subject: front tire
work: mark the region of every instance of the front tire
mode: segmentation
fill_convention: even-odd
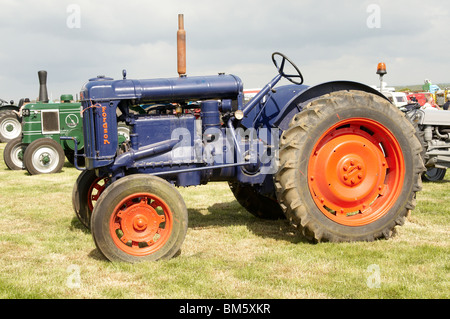
[[[26,169],[31,175],[40,174],[48,174],[60,172],[64,164],[65,159],[63,147],[51,138],[41,138],[36,140],[29,144],[25,151],[24,156],[24,164]]]
[[[137,174],[124,177],[111,184],[101,195],[94,208],[91,220],[91,230],[96,246],[105,257],[111,261],[137,262],[144,261],[155,261],[161,259],[168,259],[174,256],[179,250],[186,236],[188,219],[187,209],[182,197],[174,187],[166,181],[158,177],[141,174]]]
[[[93,209],[100,196],[107,186],[110,178],[104,177],[97,177],[94,170],[84,170],[78,177],[74,185],[72,195],[72,204],[76,215],[80,222],[88,229],[90,229],[90,222]]]
[[[414,128],[401,112],[384,99],[375,95],[358,91],[339,91],[319,97],[304,104],[303,110],[292,119],[287,130],[282,134],[280,149],[280,167],[275,177],[277,196],[285,213],[290,221],[302,231],[303,235],[314,242],[329,241],[370,241],[381,238],[389,238],[393,233],[395,226],[403,224],[409,211],[415,208],[415,193],[421,189],[421,175],[424,169],[421,153],[422,147],[415,134]]]

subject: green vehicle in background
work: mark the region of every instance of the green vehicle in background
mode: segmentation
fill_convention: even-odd
[[[38,102],[25,104],[20,110],[22,125],[22,132],[20,136],[9,141],[5,147],[3,156],[5,164],[9,169],[16,170],[26,169],[31,175],[55,173],[61,171],[66,158],[73,165],[75,160],[75,150],[77,150],[77,166],[84,166],[84,145],[81,108],[81,103],[74,101],[73,95],[67,94],[61,95],[59,103],[49,103],[46,83],[47,71],[38,71],[40,86]],[[125,142],[128,138],[129,131],[127,126],[118,125],[119,143]],[[78,143],[75,148],[75,138]]]
[[[19,116],[18,117],[20,106],[22,106],[27,99],[20,99],[19,105],[15,105],[12,99],[9,103],[5,100],[0,98],[0,143],[6,143],[15,138],[20,136],[21,130],[21,122]]]
[[[73,101],[73,96],[69,94],[61,95],[61,99],[60,103],[49,103],[46,83],[47,77],[47,71],[39,71],[38,76],[40,85],[38,102],[24,104],[20,109],[19,113],[22,123],[22,132],[20,136],[9,141],[5,147],[4,152],[4,160],[7,167],[14,170],[25,169],[31,174],[52,173],[59,172],[62,168],[66,158],[73,163],[75,146],[73,140],[60,140],[60,136],[76,137],[78,142],[77,149],[83,151],[83,141],[82,124],[80,110],[80,103]]]
[[[73,102],[73,96],[69,94],[61,95],[61,99],[60,103],[49,103],[46,85],[47,71],[39,71],[38,75],[40,83],[39,97],[38,102],[25,104],[20,110],[20,114],[22,122],[22,135],[8,142],[4,150],[4,160],[7,167],[14,170],[25,169],[31,174],[55,173],[61,170],[65,161],[65,156],[73,164],[75,146],[73,140],[60,140],[61,136],[74,137],[78,140],[77,150],[83,152],[83,140],[82,123],[80,111],[80,102]]]
[[[83,139],[82,126],[80,112],[80,103],[72,102],[74,96],[70,95],[61,95],[61,103],[30,103],[24,106],[21,111],[22,117],[22,136],[12,140],[5,146],[4,155],[5,164],[11,169],[26,169],[31,174],[53,173],[58,172],[62,169],[65,161],[65,156],[73,165],[75,146],[73,140],[60,140],[60,136],[76,137],[78,143],[77,147],[78,151],[83,151]]]

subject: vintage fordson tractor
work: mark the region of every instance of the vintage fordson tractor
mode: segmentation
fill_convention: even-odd
[[[362,84],[346,81],[325,83],[312,87],[304,86],[301,71],[282,53],[273,53],[272,58],[278,74],[247,104],[243,105],[243,84],[238,76],[221,74],[209,76],[186,76],[183,63],[179,61],[179,77],[159,79],[131,80],[123,73],[123,79],[115,80],[104,77],[92,79],[83,86],[81,92],[85,155],[85,169],[78,178],[73,190],[73,206],[80,221],[91,230],[97,248],[109,260],[131,262],[169,258],[178,253],[187,232],[188,216],[186,205],[174,186],[187,186],[204,184],[210,181],[227,181],[237,200],[250,212],[262,218],[286,218],[311,241],[368,241],[391,236],[395,227],[403,224],[409,211],[415,207],[415,193],[421,189],[420,177],[424,169],[421,144],[415,134],[415,129],[402,112],[398,110],[380,93]],[[124,120],[130,126],[130,141],[117,152],[117,120]],[[142,103],[152,104],[147,114],[135,114],[133,107]],[[284,77],[294,84],[274,87]]]

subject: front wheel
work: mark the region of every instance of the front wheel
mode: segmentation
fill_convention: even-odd
[[[91,230],[96,246],[105,257],[111,261],[137,262],[142,261],[154,261],[173,257],[179,250],[184,240],[187,230],[188,215],[186,206],[179,192],[168,182],[158,177],[141,174],[136,174],[121,178],[104,190],[94,208],[91,219]]]
[[[88,229],[90,228],[90,222],[93,209],[102,192],[106,189],[109,179],[108,177],[97,177],[94,170],[84,170],[78,177],[74,185],[72,193],[72,202],[73,208],[78,219],[82,224],[84,226]]]
[[[289,220],[300,229],[307,238],[313,241],[369,241],[380,238],[390,238],[396,225],[402,225],[409,211],[415,207],[415,193],[421,189],[421,175],[424,169],[423,162],[420,155],[422,150],[421,144],[415,134],[414,128],[404,115],[384,99],[375,95],[358,91],[339,91],[319,97],[305,104],[302,111],[292,119],[287,130],[282,134],[280,149],[280,167],[275,177],[277,196]]]
[[[65,160],[64,151],[61,145],[52,139],[50,138],[41,138],[36,140],[29,144],[24,153],[24,163],[27,170],[31,175],[40,174],[47,174],[60,172],[62,168]]]

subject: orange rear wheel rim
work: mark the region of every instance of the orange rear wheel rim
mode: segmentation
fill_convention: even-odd
[[[116,246],[128,254],[135,256],[143,256],[151,254],[160,249],[167,241],[170,237],[173,223],[173,215],[167,204],[160,198],[154,194],[144,193],[137,193],[126,197],[116,206],[111,216],[110,223],[110,234]]]
[[[308,171],[308,185],[314,201],[323,214],[337,223],[348,226],[360,226],[369,224],[383,217],[395,203],[401,192],[405,172],[403,154],[399,143],[392,133],[382,124],[373,120],[364,118],[354,118],[339,122],[326,131],[317,141],[309,158]]]

